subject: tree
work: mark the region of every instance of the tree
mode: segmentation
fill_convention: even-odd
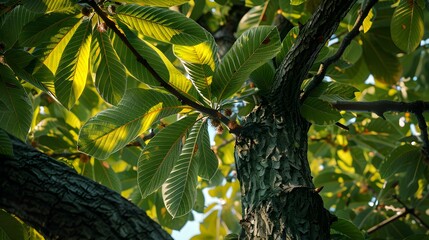
[[[112,1],[84,1],[10,0],[1,2],[0,127],[0,207],[13,215],[1,211],[1,234],[12,239],[22,237],[40,238],[27,224],[49,239],[99,238],[152,239],[169,238],[168,231],[182,228],[195,212],[206,213],[197,240],[223,237],[247,239],[334,239],[394,238],[421,239],[429,228],[427,175],[429,143],[424,112],[429,109],[426,78],[427,48],[424,18],[427,13],[424,1],[315,1],[186,1],[182,0]],[[205,188],[211,197],[222,200],[205,207]],[[215,145],[211,147],[211,135],[215,131]],[[21,235],[13,235],[19,228]]]

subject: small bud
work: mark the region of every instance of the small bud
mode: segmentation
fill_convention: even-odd
[[[108,27],[107,26],[105,22],[101,22],[103,23],[99,23],[97,26],[97,30],[102,33],[106,32]]]

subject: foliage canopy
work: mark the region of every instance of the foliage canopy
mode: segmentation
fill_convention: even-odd
[[[102,9],[120,32],[115,31],[106,21],[83,1],[79,4],[73,0],[52,1],[46,0],[0,1],[0,97],[0,153],[10,155],[12,148],[5,131],[27,141],[45,153],[67,163],[80,173],[120,193],[145,210],[166,229],[179,230],[197,213],[205,213],[196,239],[207,239],[239,232],[241,215],[239,188],[234,165],[234,135],[230,133],[270,91],[276,69],[299,35],[301,23],[305,23],[318,6],[318,0],[216,1],[151,0],[145,1],[103,1]],[[301,106],[301,114],[313,124],[309,132],[309,159],[315,186],[324,187],[320,193],[327,208],[339,217],[330,232],[339,239],[418,239],[428,232],[429,213],[427,156],[421,151],[424,141],[421,126],[414,115],[400,112],[372,113],[339,110],[334,107],[337,101],[429,101],[429,59],[427,21],[428,7],[423,0],[379,1],[366,17],[358,36],[351,41],[338,61],[328,68],[323,82],[310,92]],[[301,89],[306,90],[322,63],[337,52],[341,43],[353,27],[364,1],[358,1],[320,52]],[[223,57],[219,55],[214,33],[227,24],[226,18],[235,4],[249,9],[238,24],[235,43]],[[8,214],[1,212],[0,219],[7,220],[8,224],[0,225],[0,234],[15,240],[14,231],[26,236],[33,233]],[[370,228],[409,208],[416,211],[373,232]],[[275,26],[277,16],[282,16],[294,26],[285,34]],[[347,131],[337,125],[347,126]]]

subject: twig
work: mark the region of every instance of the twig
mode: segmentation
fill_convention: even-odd
[[[347,34],[345,36],[338,49],[336,53],[322,62],[319,68],[318,72],[313,78],[309,85],[305,90],[301,97],[300,103],[303,103],[304,101],[310,94],[322,81],[326,74],[328,67],[337,61],[341,57],[345,50],[350,44],[353,39],[359,34],[361,25],[362,25],[364,20],[369,13],[370,9],[379,1],[377,0],[370,0],[360,11],[355,23],[351,31]]]
[[[114,31],[136,58],[137,62],[138,62],[144,66],[156,80],[159,84],[172,94],[183,104],[190,106],[199,112],[204,113],[210,116],[215,119],[218,119],[227,126],[229,126],[230,120],[220,112],[216,110],[199,104],[193,101],[185,96],[181,93],[174,87],[167,82],[163,80],[159,74],[152,67],[144,57],[134,48],[125,35],[107,15],[98,5],[95,0],[82,0],[79,2],[89,4],[100,17],[101,17],[108,27]],[[239,130],[239,126],[235,124],[236,128],[230,128],[230,133],[237,133]]]
[[[393,195],[393,198],[399,202],[406,210],[406,212],[412,215],[416,220],[418,222],[422,225],[428,229],[429,229],[429,225],[424,222],[416,213],[414,208],[409,208],[399,199],[397,195]]]
[[[402,217],[407,215],[409,213],[405,210],[399,214],[393,216],[383,221],[367,230],[367,233],[370,234],[378,230],[388,224],[395,221],[396,220]]]
[[[395,112],[403,112],[420,113],[425,111],[429,111],[429,102],[416,101],[414,102],[397,102],[386,100],[379,100],[381,101],[367,102],[361,102],[339,101],[331,103],[332,106],[339,110],[359,111],[366,112],[373,112],[380,116],[380,117],[384,118],[383,114],[390,111]]]

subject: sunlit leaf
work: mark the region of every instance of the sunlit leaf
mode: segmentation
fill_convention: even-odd
[[[200,133],[198,136],[198,143],[197,141],[198,147],[197,153],[195,156],[198,162],[198,175],[203,178],[209,180],[213,177],[216,172],[218,168],[218,160],[211,147],[208,129],[208,124],[207,120],[203,122],[202,128]]]
[[[68,109],[71,109],[82,93],[86,83],[89,68],[89,64],[91,36],[90,34],[91,30],[91,22],[88,20],[83,20],[65,48],[60,61],[55,77],[55,87],[57,99]]]
[[[169,7],[183,4],[184,3],[189,2],[189,0],[120,0],[116,2],[123,2],[139,4],[153,6],[165,7]]]
[[[92,118],[82,127],[79,138],[78,145],[79,150],[100,159],[105,159],[111,154],[119,150],[131,141],[144,132],[156,121],[163,117],[179,112],[182,108],[180,103],[176,98],[169,94],[159,92],[155,90],[137,89],[129,89],[117,106],[103,111]]]
[[[6,131],[22,140],[26,139],[32,119],[33,111],[32,103],[23,87],[15,77],[11,69],[3,64],[0,64],[0,126]]]
[[[163,199],[169,213],[174,217],[178,217],[187,214],[192,208],[195,202],[196,197],[196,193],[198,170],[198,162],[195,156],[201,146],[198,146],[198,137],[204,129],[204,125],[202,121],[198,121],[192,128],[189,135],[186,140],[182,151],[169,177],[162,187]]]
[[[217,47],[215,42],[212,36],[208,33],[206,33],[208,41],[203,42],[199,44],[192,46],[175,45],[173,49],[175,54],[182,62],[188,74],[194,85],[201,95],[207,99],[211,99],[211,86],[213,79],[213,74],[218,63],[217,54]]]
[[[155,196],[156,212],[157,218],[160,224],[164,227],[171,228],[169,229],[180,230],[186,224],[190,217],[191,216],[185,215],[184,215],[180,217],[174,217],[170,215],[166,208],[163,200],[161,191],[158,191]]]
[[[91,48],[92,68],[95,85],[101,96],[108,102],[115,105],[121,100],[126,88],[126,76],[125,67],[123,66],[112,45],[112,41],[109,37],[108,33],[94,28],[93,33],[93,40]]]
[[[276,27],[261,26],[263,27],[254,28],[242,34],[232,47],[224,57],[215,72],[213,79],[212,87],[213,97],[216,97],[218,101],[226,99],[237,91],[248,77],[252,71],[262,65],[268,60],[274,57],[280,49],[280,37]]]
[[[27,8],[32,11],[39,12],[43,12],[58,11],[68,9],[74,6],[76,6],[76,2],[72,0],[23,0],[23,6]]]
[[[127,37],[131,43],[139,53],[142,56],[147,60],[149,64],[162,79],[170,84],[178,90],[181,94],[186,96],[190,99],[197,101],[194,95],[196,91],[191,82],[177,69],[175,67],[161,51],[150,43],[140,39],[125,26],[121,25],[122,28],[125,32]],[[135,57],[116,35],[111,35],[113,46],[122,61],[127,68],[138,80],[150,85],[159,85],[160,83],[156,81],[149,71],[143,67],[143,65],[136,61]]]
[[[146,37],[157,39],[157,40],[174,44],[185,45],[194,45],[202,42],[206,40],[205,30],[194,21],[179,13],[168,9],[134,5],[124,5],[117,7],[115,17],[126,24],[132,29]]]
[[[252,7],[242,18],[239,23],[237,27],[236,35],[239,36],[243,33],[251,28],[264,25],[272,25],[273,21],[279,7],[278,1],[274,0],[269,0],[267,1],[261,1],[262,3]]]
[[[195,122],[197,115],[191,115],[180,120],[166,127],[156,134],[154,138],[150,140],[150,141],[143,150],[138,161],[138,179],[137,179],[142,196],[144,198],[155,191],[162,186],[162,184],[166,181],[176,162],[179,157],[183,145],[182,141],[184,136],[188,133]]]
[[[406,52],[411,52],[419,46],[424,34],[424,25],[423,10],[421,6],[417,3],[418,1],[401,0],[394,13],[392,17],[392,22],[390,26],[392,39],[395,44],[401,49]]]
[[[62,56],[68,43],[80,25],[82,20],[78,16],[74,16],[69,19],[59,26],[59,28],[54,30],[55,34],[51,36],[47,35],[49,39],[35,49],[34,55],[38,57],[51,71],[52,73],[56,73]],[[23,36],[27,36],[28,34],[32,34],[32,31],[26,28],[24,28]],[[46,27],[48,30],[49,28],[47,25]],[[42,20],[42,26],[44,25]],[[44,40],[42,38],[40,41]]]
[[[7,63],[12,69],[18,77],[28,82],[47,93],[52,93],[50,94],[55,95],[54,82],[54,76],[50,70],[38,59],[36,57],[25,51],[20,49],[11,49],[6,52],[4,56]]]
[[[65,29],[69,29],[78,23],[80,16],[81,18],[80,12],[76,9],[70,9],[70,11],[64,12],[54,12],[47,14],[41,16],[28,23],[23,29],[19,37],[19,42],[21,46],[30,47],[40,46],[41,43],[46,42],[50,42],[56,38],[52,37],[58,34]],[[55,44],[54,40],[51,44]]]

